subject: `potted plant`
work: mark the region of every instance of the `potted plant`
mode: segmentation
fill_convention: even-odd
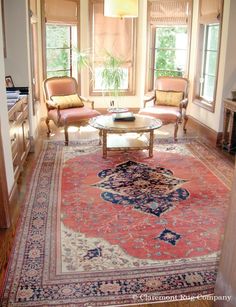
[[[111,97],[110,103],[110,107],[115,109],[115,106],[114,99],[118,100],[116,101],[117,109],[119,108],[118,98],[122,84],[125,78],[125,74],[123,68],[122,70],[123,61],[119,58],[115,56],[108,52],[106,52],[100,67],[100,75],[99,75],[103,92],[103,95],[107,94]],[[84,51],[77,51],[77,60],[79,71],[86,67],[89,71],[90,75],[90,82],[94,82],[95,78],[95,70],[93,66],[93,56],[90,50]]]
[[[103,68],[101,72],[102,86],[104,90],[105,93],[108,93],[111,98],[110,105],[111,108],[114,108],[115,104],[113,100],[119,96],[122,84],[124,80],[125,76],[124,72],[122,68],[123,61],[119,58],[115,56],[108,52],[107,52],[105,56],[105,60],[103,63]],[[117,104],[117,109],[119,108],[118,99],[116,99],[117,101],[116,106]]]

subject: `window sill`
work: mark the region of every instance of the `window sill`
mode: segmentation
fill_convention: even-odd
[[[199,97],[195,97],[197,98],[193,99],[193,103],[213,113],[214,113],[215,109],[215,102],[210,103],[204,100]]]

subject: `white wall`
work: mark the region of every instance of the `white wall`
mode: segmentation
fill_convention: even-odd
[[[195,81],[195,75],[196,67],[195,60],[197,57],[197,31],[198,1],[194,1],[194,9],[192,33],[190,68],[190,74],[189,76],[191,85],[189,98],[190,102],[188,108],[188,114],[189,114],[200,122],[218,132],[223,131],[223,99],[231,96],[230,92],[236,85],[236,42],[235,38],[236,18],[236,0],[224,0],[224,8],[222,30],[220,55],[219,64],[218,83],[217,88],[215,109],[214,113],[207,110],[192,102],[193,96],[193,85]]]
[[[4,63],[3,48],[2,27],[2,15],[0,18],[0,111],[0,117],[1,129],[3,145],[5,164],[7,180],[8,190],[10,192],[12,188],[14,182],[14,178],[12,160],[11,156],[12,157],[10,141],[9,129],[8,114],[6,99],[5,77]],[[1,7],[1,2],[0,5]]]
[[[231,97],[231,90],[236,89],[236,38],[235,40],[236,35],[235,31],[236,27],[236,2],[235,0],[227,1],[225,0],[225,5],[228,6],[226,13],[227,15],[225,19],[228,17],[228,22],[223,29],[223,33],[225,41],[225,62],[223,68],[224,80],[223,93],[223,97]]]
[[[4,0],[5,15],[6,43],[7,56],[5,60],[5,71],[6,75],[11,75],[15,86],[28,86],[29,81],[28,70],[27,48],[26,17],[25,0]]]

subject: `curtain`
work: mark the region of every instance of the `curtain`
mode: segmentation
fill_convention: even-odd
[[[57,23],[70,24],[74,24],[78,23],[79,15],[78,17],[79,11],[78,7],[79,1],[77,0],[45,0],[45,12],[46,22],[49,23]]]
[[[95,61],[101,61],[106,52],[111,53],[112,55],[121,59],[127,63],[131,63],[133,60],[133,51],[134,37],[133,33],[134,21],[128,17],[123,19],[119,18],[104,17],[104,6],[103,1],[97,1],[91,0],[92,8],[92,12],[91,16],[92,22],[92,44],[93,52],[95,57]]]
[[[222,0],[201,0],[200,5],[200,23],[202,24],[219,23],[220,17],[221,19],[223,2]]]
[[[188,24],[189,18],[191,13],[191,9],[192,1],[190,0],[150,0],[149,3],[149,20],[150,24],[154,26],[161,25],[184,25]]]

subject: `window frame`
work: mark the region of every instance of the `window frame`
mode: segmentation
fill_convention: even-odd
[[[73,63],[72,54],[72,48],[73,50],[72,41],[72,26],[74,25],[64,24],[60,24],[52,23],[48,22],[50,23],[45,23],[46,33],[46,50],[45,48],[46,54],[46,76],[48,79],[48,72],[69,72],[69,76],[72,77],[72,61]],[[47,48],[47,27],[48,25],[52,25],[60,27],[69,27],[69,47],[63,47]],[[47,51],[48,49],[59,50],[69,50],[69,67],[68,69],[52,70],[47,70]],[[67,76],[66,74],[65,76]]]
[[[149,47],[147,50],[151,51],[147,54],[147,61],[148,65],[147,66],[146,87],[146,91],[152,91],[154,87],[155,81],[154,83],[155,75],[155,66],[154,68],[156,55],[155,54],[156,50],[155,45],[156,47],[156,30],[158,27],[158,25],[154,25],[156,26],[151,26],[149,32],[148,37],[149,35]],[[186,50],[186,56],[187,54],[186,61],[186,68],[185,73],[182,77],[188,78],[189,72],[190,54],[191,44],[190,45],[191,39],[190,40],[191,33],[192,23],[192,17],[190,22],[185,25],[177,24],[170,25],[168,24],[163,26],[165,27],[169,27],[186,26],[187,30],[187,44],[188,48]],[[162,26],[164,25],[160,25],[160,27]]]
[[[221,47],[222,30],[223,18],[223,11],[224,1],[222,1],[222,5],[221,7],[220,14],[217,16],[218,22],[209,20],[209,21],[204,23],[200,21],[200,15],[199,17],[198,28],[199,26],[198,45],[198,49],[199,51],[197,56],[196,67],[196,81],[194,86],[193,103],[213,113],[215,112],[216,100],[216,98],[218,83],[219,66]],[[218,23],[219,25],[218,43],[217,50],[217,58],[215,82],[214,92],[213,97],[213,101],[208,101],[202,97],[201,98],[200,92],[201,88],[200,81],[202,71],[202,67],[203,63],[202,62],[204,49],[204,27],[208,25],[215,24]]]
[[[155,66],[156,60],[156,58],[157,50],[164,51],[170,50],[171,51],[175,51],[182,50],[186,51],[186,62],[184,72],[188,71],[187,70],[187,66],[188,60],[187,62],[188,56],[188,46],[186,49],[172,48],[158,48],[156,47],[157,37],[157,30],[161,28],[173,28],[182,27],[186,27],[186,31],[187,37],[188,39],[188,26],[186,25],[168,25],[164,26],[163,25],[155,27],[155,31],[154,36],[155,34],[154,41],[155,39],[154,46],[154,66],[153,70],[154,70],[153,76],[155,79],[155,72],[158,71]],[[167,70],[163,70],[161,71],[167,72],[177,72],[177,70],[169,70],[165,69]],[[184,76],[187,74],[185,73],[183,76]],[[158,70],[160,71],[162,70]]]
[[[208,34],[204,32],[206,27],[207,31],[208,31],[207,27],[217,23],[201,24],[200,23],[199,36],[199,45],[201,52],[199,52],[198,56],[197,67],[198,67],[196,75],[197,83],[195,91],[195,99],[193,99],[193,102],[198,105],[214,113],[215,109],[216,100],[216,96],[218,83],[219,63],[220,55],[220,49],[222,30],[222,22],[219,22],[219,28],[217,52],[216,68],[215,81],[213,95],[213,100],[211,101],[208,100],[201,95],[202,91],[202,86],[200,80],[201,79],[203,75],[203,71],[205,70],[206,62],[206,58],[207,48],[204,47],[204,45],[207,45],[207,41],[204,37]]]
[[[132,32],[131,36],[132,42],[132,48],[131,52],[132,56],[132,61],[126,61],[122,66],[123,68],[127,68],[128,70],[128,89],[122,90],[119,91],[119,95],[122,96],[132,96],[136,95],[136,85],[135,87],[136,81],[135,77],[136,73],[136,64],[137,30],[137,22],[136,18],[131,18],[130,20],[132,23]],[[90,49],[93,55],[94,42],[93,35],[94,8],[93,7],[94,3],[101,3],[104,1],[102,0],[89,0],[89,18],[90,40]],[[105,91],[101,89],[97,90],[94,89],[95,83],[94,79],[93,81],[94,76],[92,76],[92,72],[90,70],[89,74],[90,76],[90,80],[92,80],[89,85],[89,95],[92,96],[110,96],[109,91]],[[101,65],[103,61],[94,61],[94,55],[92,58],[92,66],[94,71],[95,63]]]
[[[41,3],[41,27],[42,47],[42,54],[43,74],[43,79],[46,79],[47,73],[46,68],[47,70],[46,50],[46,28],[47,20],[45,10],[45,4],[46,0],[42,0]],[[77,22],[73,22],[60,20],[60,18],[58,18],[58,22],[55,24],[76,26],[77,38],[77,48],[79,51],[80,45],[80,0],[70,0],[76,3],[78,17]],[[79,85],[81,81],[79,70],[77,74],[75,77],[78,82]],[[54,23],[54,21],[50,22],[47,23]]]
[[[219,34],[219,26],[218,24],[208,24],[204,26],[204,31],[203,56],[202,64],[201,77],[205,79],[206,76],[210,76],[214,78],[214,90],[215,92],[215,87],[217,75],[217,68],[216,70],[217,65],[216,64],[215,70],[215,74],[213,75],[209,74],[206,72],[207,68],[207,62],[208,54],[209,52],[217,54],[216,55],[216,62],[217,64],[218,54],[218,45],[216,49],[217,50],[211,50],[208,48],[210,27],[216,26],[217,25],[218,27],[218,36]],[[203,94],[205,86],[205,84],[201,82],[200,83],[200,96],[203,100],[204,99]],[[213,96],[214,98],[214,94],[213,92]]]

